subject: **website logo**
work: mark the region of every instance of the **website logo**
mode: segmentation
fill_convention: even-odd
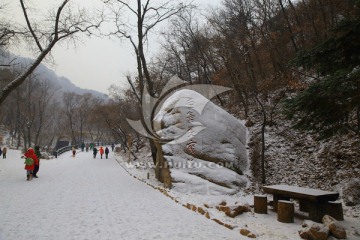
[[[215,96],[232,89],[230,88],[215,85],[201,84],[190,85],[176,76],[173,76],[165,86],[158,97],[151,97],[146,88],[144,86],[141,106],[142,112],[142,120],[136,120],[126,119],[132,128],[140,134],[144,136],[155,140],[161,143],[176,144],[182,143],[188,141],[205,128],[206,127],[195,119],[196,113],[201,115],[207,103]],[[201,99],[191,96],[191,94],[185,94],[177,97],[176,102],[173,108],[184,108],[188,110],[184,117],[186,120],[187,129],[177,129],[177,131],[170,133],[166,133],[162,132],[161,126],[154,124],[154,119],[157,115],[165,102],[182,90],[191,90],[196,92],[203,96]]]

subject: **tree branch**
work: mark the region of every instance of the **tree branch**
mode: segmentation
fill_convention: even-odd
[[[26,8],[23,2],[23,0],[20,0],[21,5],[24,15],[26,22],[31,34],[34,39],[36,43],[36,44],[41,52],[43,51],[43,49],[39,40],[34,31],[32,27],[29,19],[27,13]]]

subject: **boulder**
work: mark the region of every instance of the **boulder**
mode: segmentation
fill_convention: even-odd
[[[244,236],[247,236],[249,238],[256,238],[256,234],[252,233],[249,229],[243,228],[241,229],[240,230],[240,234]]]
[[[299,230],[299,235],[302,239],[313,240],[327,240],[327,239],[329,235],[329,230],[327,227],[322,224],[316,223],[314,222],[309,220],[305,220],[302,225],[303,229]]]
[[[313,224],[310,228],[310,233],[314,240],[327,240],[327,239],[329,235],[329,229],[326,227],[322,225],[318,224]]]
[[[164,139],[174,139],[171,143],[180,146],[183,151],[194,158],[200,159],[211,162],[222,164],[226,167],[241,172],[247,171],[248,166],[248,162],[246,150],[246,137],[247,131],[242,122],[197,92],[185,89],[176,92],[164,102],[154,120],[154,124],[158,129],[157,133]]]
[[[202,192],[206,192],[211,195],[218,194],[233,194],[246,187],[248,183],[248,179],[242,174],[247,171],[249,165],[247,157],[246,144],[247,144],[246,137],[247,131],[242,122],[213,103],[208,99],[197,92],[192,90],[184,89],[175,92],[163,102],[159,110],[154,119],[154,125],[157,133],[161,139],[170,141],[162,146],[164,157],[171,169],[171,177],[176,190],[181,186],[181,191]]]
[[[306,228],[304,228],[298,231],[299,235],[301,238],[301,239],[312,240],[312,238],[310,232],[310,228],[308,227]]]
[[[50,155],[46,152],[41,152],[41,159],[45,159],[49,160],[50,159]]]
[[[245,212],[249,212],[250,211],[250,207],[246,205],[236,205],[238,206],[233,206],[229,207],[229,210],[224,212],[226,213],[225,214],[229,217],[234,218],[239,215]]]
[[[328,215],[325,215],[322,220],[323,224],[329,229],[330,234],[331,234],[338,239],[346,239],[347,235],[345,229],[341,226],[340,225],[334,218]]]

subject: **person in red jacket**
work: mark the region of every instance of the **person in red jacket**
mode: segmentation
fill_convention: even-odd
[[[102,160],[103,153],[104,155],[104,150],[102,146],[101,146],[99,150],[99,152]]]
[[[27,172],[27,181],[28,181],[32,180],[33,176],[33,172],[34,170],[35,164],[39,164],[39,160],[35,153],[34,149],[33,148],[29,148],[25,154],[24,153],[25,159],[25,169]]]

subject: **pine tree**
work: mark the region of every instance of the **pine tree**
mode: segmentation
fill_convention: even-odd
[[[322,137],[328,137],[335,134],[353,131],[360,135],[360,20],[359,1],[354,1],[354,8],[358,14],[345,17],[329,35],[328,39],[308,51],[304,51],[298,54],[293,61],[296,66],[301,66],[308,70],[314,70],[319,74],[320,78],[303,91],[293,98],[285,101],[285,113],[297,121],[297,127],[309,130],[313,130],[320,133]]]

